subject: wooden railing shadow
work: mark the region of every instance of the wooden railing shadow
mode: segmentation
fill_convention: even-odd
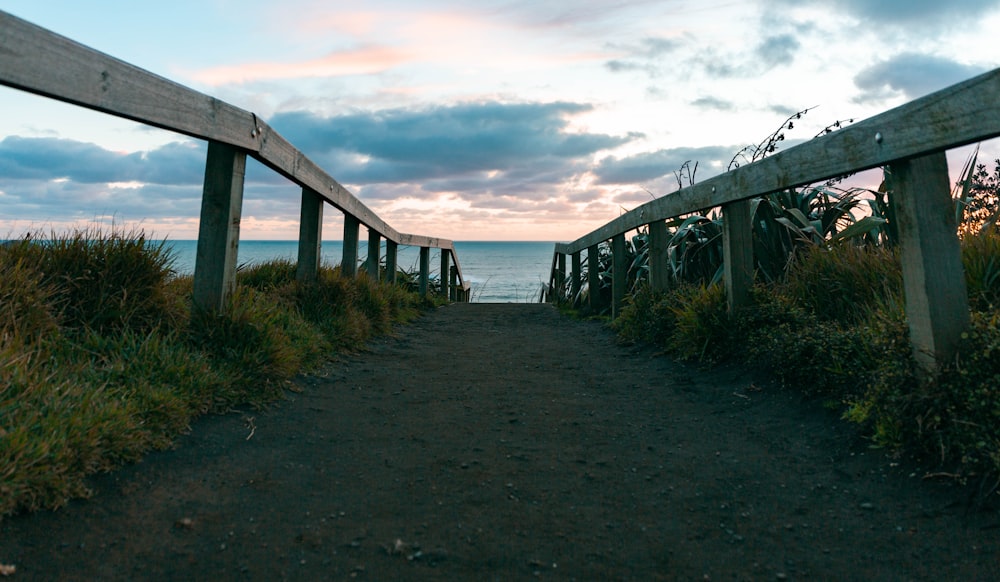
[[[247,154],[302,188],[297,277],[301,280],[314,279],[319,268],[324,204],[330,204],[344,213],[342,274],[356,275],[360,226],[367,227],[369,255],[363,267],[371,277],[379,277],[382,239],[386,241],[385,278],[390,284],[396,280],[398,245],[420,247],[419,293],[429,292],[430,248],[441,250],[440,287],[444,295],[455,301],[469,301],[471,287],[464,279],[453,241],[398,232],[262,120],[258,116],[87,47],[0,10],[0,84],[207,141],[208,147],[194,277],[194,300],[197,307],[221,310],[234,284]]]
[[[952,355],[961,335],[969,325],[969,307],[952,202],[946,150],[1000,136],[1000,68],[797,146],[646,203],[570,243],[555,244],[548,297],[555,300],[567,281],[566,256],[572,257],[571,293],[576,296],[582,284],[582,252],[586,250],[591,307],[599,311],[598,274],[599,245],[609,242],[612,259],[612,317],[616,316],[626,295],[625,234],[644,226],[649,230],[649,284],[655,289],[664,289],[668,279],[666,220],[716,207],[722,208],[723,228],[724,281],[730,310],[747,306],[754,273],[750,200],[767,194],[811,184],[873,168],[887,167],[894,179],[891,199],[897,218],[904,282],[905,306],[915,358],[927,374]]]

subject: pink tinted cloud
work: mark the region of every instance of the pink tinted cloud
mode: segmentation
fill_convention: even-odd
[[[298,62],[263,62],[208,68],[195,73],[191,76],[199,82],[214,86],[235,83],[243,83],[255,81],[374,74],[380,73],[409,61],[410,57],[402,51],[384,46],[365,46],[360,48],[332,52],[320,58]]]

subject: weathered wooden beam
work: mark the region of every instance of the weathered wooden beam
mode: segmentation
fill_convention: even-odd
[[[553,252],[550,268],[548,283],[542,288],[540,302],[547,302],[551,303],[555,302],[555,284],[556,272],[558,261],[559,252],[557,250]]]
[[[557,262],[555,274],[555,281],[554,300],[558,301],[563,299],[566,275],[566,254],[561,253],[557,253]]]
[[[624,302],[627,290],[627,272],[628,266],[626,258],[626,242],[624,234],[618,234],[611,238],[612,250],[612,319],[617,319]]]
[[[449,290],[449,283],[450,253],[442,248],[440,258],[440,292],[446,299],[450,297]]]
[[[573,306],[575,307],[578,301],[582,283],[581,280],[582,272],[581,253],[578,251],[571,255],[571,267],[572,271],[571,290],[571,301]]]
[[[588,276],[588,301],[591,312],[595,314],[599,313],[602,307],[602,303],[600,289],[600,276],[599,245],[596,244],[587,248]]]
[[[308,282],[316,280],[321,258],[321,243],[324,199],[314,191],[303,187],[301,201],[296,279],[301,282]]]
[[[357,273],[359,234],[360,223],[357,218],[349,214],[344,214],[343,252],[341,266],[341,273],[345,276],[350,277],[354,277]]]
[[[246,154],[235,147],[217,142],[209,142],[206,163],[193,286],[193,302],[196,308],[212,311],[224,310],[226,300],[235,286],[241,212],[246,164]]]
[[[418,291],[421,296],[425,296],[428,294],[430,270],[430,248],[425,246],[420,248],[419,265],[419,278]]]
[[[457,301],[461,300],[460,295],[461,292],[459,288],[458,279],[458,269],[454,266],[450,266],[450,301]]]
[[[381,245],[381,237],[377,230],[370,228],[368,230],[368,253],[365,265],[365,269],[368,274],[373,280],[378,281],[380,273]]]
[[[750,304],[750,294],[754,277],[754,265],[751,210],[749,200],[741,200],[723,205],[723,241],[724,279],[727,295],[727,303],[729,310],[733,312]]]
[[[449,241],[445,248],[451,253],[451,264],[456,267],[458,276],[458,281],[461,286],[472,288],[464,279],[460,262],[457,250],[452,242]]]
[[[667,247],[669,240],[667,227],[665,221],[656,221],[648,224],[648,260],[650,289],[659,292],[666,291],[670,285],[670,274]]]
[[[893,164],[889,168],[891,183],[890,195],[897,219],[904,284],[906,312],[914,354],[925,378],[934,377],[941,363],[953,356],[962,333],[967,330],[970,320],[967,292],[953,205],[950,194],[950,181],[945,153],[939,153]]]
[[[390,240],[386,240],[386,283],[393,284],[397,281],[398,259],[398,244]]]

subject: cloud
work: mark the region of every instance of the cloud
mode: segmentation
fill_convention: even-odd
[[[663,149],[658,151],[639,154],[622,158],[607,157],[601,160],[593,171],[598,184],[640,184],[671,175],[686,162],[699,162],[699,170],[708,171],[710,161],[728,162],[737,148],[730,146],[710,146],[708,147]]]
[[[706,49],[691,62],[701,65],[710,77],[725,79],[734,78],[748,78],[762,75],[776,68],[791,65],[802,46],[797,37],[790,34],[765,36],[750,52],[742,51],[738,53],[721,53],[713,48]]]
[[[29,179],[48,180],[65,179],[77,183],[90,184],[120,182],[138,182],[169,185],[202,184],[205,159],[205,145],[198,142],[174,142],[148,152],[122,153],[111,151],[95,144],[66,139],[10,136],[0,141],[0,175],[7,179]]]
[[[0,141],[0,203],[4,209],[4,221],[16,220],[41,226],[77,221],[89,221],[106,217],[122,223],[177,218],[193,219],[199,216],[203,189],[206,147],[203,142],[187,141],[169,143],[147,152],[121,153],[90,143],[66,139],[9,136]],[[295,218],[298,212],[300,190],[285,179],[249,158],[244,195],[244,215]]]
[[[808,4],[827,6],[846,13],[863,22],[892,27],[904,27],[919,24],[940,29],[946,28],[950,22],[957,26],[997,9],[996,0],[803,0],[777,0],[775,2],[793,6]]]
[[[624,57],[607,61],[603,64],[611,73],[642,72],[651,77],[658,77],[662,71],[662,59],[668,55],[676,52],[685,45],[684,41],[676,38],[658,37],[646,37],[635,43],[612,43],[608,45],[609,49],[623,53]]]
[[[972,65],[967,65],[937,56],[914,53],[902,53],[868,67],[857,74],[854,79],[854,84],[863,92],[854,100],[858,102],[878,101],[900,95],[908,99],[914,99],[985,72],[985,68]]]
[[[535,0],[512,0],[504,3],[496,12],[527,26],[547,28],[564,28],[604,22],[610,17],[620,17],[624,11],[639,9],[646,4],[655,4],[658,0],[635,0],[625,3],[615,0],[576,0],[570,3],[558,2],[539,2]]]
[[[787,34],[772,36],[765,38],[755,50],[758,57],[767,69],[773,68],[782,65],[787,65],[792,63],[795,57],[795,52],[799,49],[801,45],[797,39],[792,36]]]
[[[323,117],[307,111],[280,113],[270,121],[273,126],[341,181],[355,185],[465,179],[482,183],[502,175],[507,178],[550,181],[552,176],[564,178],[567,168],[599,151],[613,148],[638,138],[637,134],[614,136],[604,134],[568,132],[569,118],[593,110],[589,105],[565,102],[508,104],[495,102],[483,102],[436,106],[418,109],[393,109]]]
[[[287,62],[260,62],[210,68],[190,73],[190,77],[199,82],[214,86],[229,84],[304,78],[378,74],[409,61],[410,57],[402,51],[384,46],[366,46],[348,50],[334,51],[320,58],[303,61]]]
[[[704,109],[708,109],[722,111],[730,111],[735,109],[735,104],[730,101],[721,99],[714,97],[706,96],[694,100],[691,104],[696,107]]]

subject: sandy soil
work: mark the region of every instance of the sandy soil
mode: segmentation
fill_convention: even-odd
[[[93,480],[94,497],[55,511],[7,518],[0,523],[0,563],[18,567],[12,580],[341,580],[518,580],[522,579],[751,580],[988,580],[1000,574],[1000,514],[995,507],[971,511],[959,487],[922,478],[927,470],[868,448],[836,415],[794,393],[774,388],[738,370],[706,372],[674,363],[643,348],[622,347],[600,323],[572,321],[545,305],[463,305],[444,306],[360,354],[338,360],[322,376],[301,378],[288,400],[268,412],[244,411],[201,419],[173,449]]]

